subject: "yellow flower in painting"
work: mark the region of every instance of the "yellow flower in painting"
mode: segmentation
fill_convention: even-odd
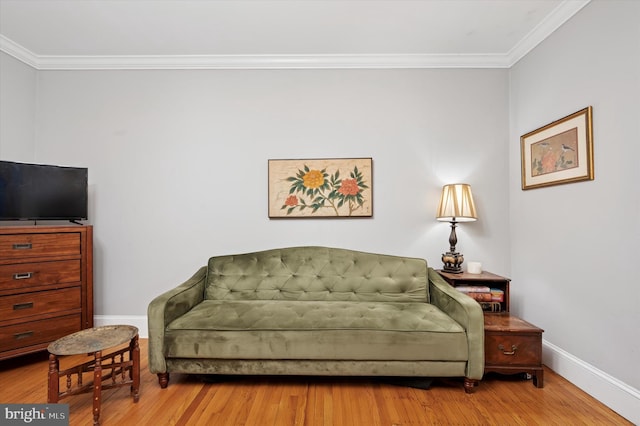
[[[322,172],[317,170],[311,170],[303,176],[303,182],[305,187],[309,188],[314,189],[321,187],[324,183],[324,177]]]

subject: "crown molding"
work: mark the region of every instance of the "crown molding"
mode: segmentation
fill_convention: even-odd
[[[7,39],[0,36],[0,50],[18,59],[39,70],[152,70],[238,69],[404,69],[427,68],[504,68],[508,67],[507,55],[439,55],[417,54],[386,54],[322,55],[205,55],[109,56],[37,56],[25,49],[16,48],[16,43],[4,43]],[[10,45],[11,49],[5,49],[5,45]]]
[[[8,54],[38,70],[148,70],[153,69],[178,70],[201,69],[401,69],[424,68],[505,68],[509,66],[508,57],[502,54],[444,54],[440,55],[426,54],[382,54],[288,55],[150,55],[124,56],[85,56],[37,55],[6,37],[0,34],[0,50]]]
[[[507,55],[508,59],[509,67],[514,65],[527,54],[536,47],[584,7],[592,1],[590,0],[566,0],[559,4],[553,11],[510,50]]]
[[[30,66],[38,70],[38,56],[34,54],[20,45],[16,43],[2,35],[0,35],[0,51],[12,56]]]
[[[510,68],[592,0],[565,0],[544,20],[529,33],[507,54],[334,54],[314,55],[310,54],[290,55],[190,55],[84,56],[38,55],[0,34],[0,50],[38,70],[141,70],[238,69],[408,69],[431,68]]]

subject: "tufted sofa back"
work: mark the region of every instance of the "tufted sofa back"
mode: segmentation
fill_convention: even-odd
[[[367,253],[350,250],[324,247],[291,247],[244,254],[213,257],[209,259],[205,298],[223,300],[303,300],[370,301],[429,301],[427,266],[426,261],[422,259]]]

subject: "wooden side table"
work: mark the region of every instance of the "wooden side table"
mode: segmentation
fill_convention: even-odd
[[[48,403],[56,403],[62,398],[72,395],[92,391],[93,395],[93,425],[99,425],[99,421],[102,389],[130,385],[134,403],[139,401],[139,387],[140,383],[139,364],[138,328],[127,325],[117,325],[86,329],[58,339],[49,345]],[[88,354],[93,355],[94,359],[76,366],[60,371],[58,355],[79,355]],[[103,355],[103,350],[121,345],[129,342],[128,347]],[[88,383],[83,383],[83,374],[87,372],[93,372],[93,380]],[[60,377],[66,378],[66,389],[60,393]],[[74,376],[78,378],[75,387],[72,382]],[[110,370],[109,374],[103,375],[103,370]],[[128,359],[124,358],[128,353]]]
[[[482,286],[499,288],[505,293],[500,312],[484,312],[485,343],[485,373],[492,372],[507,374],[527,373],[532,375],[534,385],[539,388],[543,388],[542,347],[542,336],[543,330],[509,313],[510,279],[485,271],[480,274],[472,274],[466,273],[454,274],[437,271],[451,286]]]
[[[505,374],[528,373],[532,375],[534,385],[539,388],[543,388],[542,347],[542,336],[543,330],[515,316],[507,314],[485,314],[485,373],[494,372]]]

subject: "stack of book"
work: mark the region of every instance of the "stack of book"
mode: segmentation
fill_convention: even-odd
[[[483,310],[494,312],[502,312],[502,302],[504,302],[504,291],[500,289],[483,286],[465,286],[455,286],[455,288],[459,291],[467,295],[477,301],[481,305]]]
[[[469,296],[479,302],[492,302],[492,292],[490,287],[484,286],[456,286],[455,288],[459,291]]]

